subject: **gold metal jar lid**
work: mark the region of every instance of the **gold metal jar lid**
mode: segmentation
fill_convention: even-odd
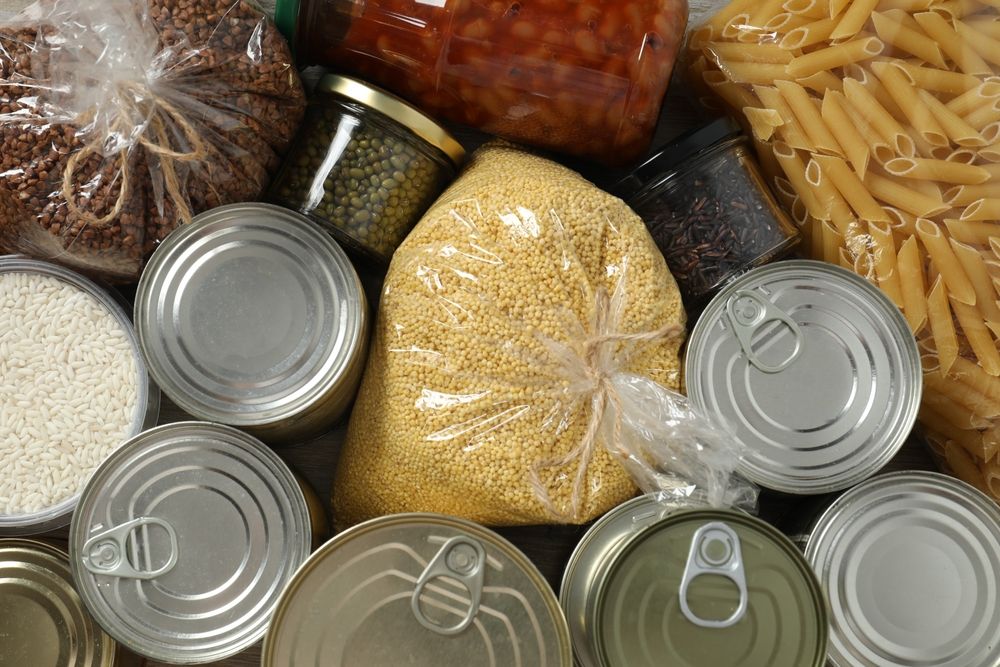
[[[68,555],[59,549],[38,541],[18,539],[0,539],[0,665],[14,667],[112,667],[115,663],[116,644],[95,622],[85,608],[73,585]]]
[[[440,125],[431,118],[394,95],[372,85],[347,76],[332,74],[326,74],[317,85],[317,92],[338,95],[370,107],[404,126],[418,136],[446,154],[456,166],[460,166],[465,157],[465,151],[461,144]]]

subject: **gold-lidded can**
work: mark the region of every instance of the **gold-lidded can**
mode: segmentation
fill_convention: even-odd
[[[98,625],[87,611],[74,586],[68,555],[64,551],[40,541],[10,538],[0,540],[0,664],[4,667],[112,667],[116,666],[116,643]]]

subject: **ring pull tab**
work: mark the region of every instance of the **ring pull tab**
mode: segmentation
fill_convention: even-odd
[[[465,536],[456,536],[447,541],[441,548],[418,579],[415,589],[411,597],[411,609],[417,620],[426,628],[442,635],[448,636],[457,635],[469,627],[478,613],[481,601],[486,563],[486,554],[482,545],[477,541]],[[456,626],[444,626],[426,617],[421,607],[420,598],[428,583],[437,577],[445,577],[457,580],[465,586],[470,595],[469,608],[465,616]]]
[[[713,522],[704,525],[694,533],[680,588],[680,604],[683,615],[694,624],[707,628],[726,628],[734,625],[742,619],[748,609],[748,597],[739,536],[724,522]],[[709,574],[725,577],[735,583],[739,592],[739,602],[737,608],[729,618],[720,620],[703,619],[692,612],[688,602],[688,590],[691,583],[697,576]]]
[[[726,303],[727,315],[744,354],[753,366],[765,373],[777,373],[788,367],[799,355],[803,339],[799,326],[789,315],[754,291],[746,290],[738,290]],[[768,322],[781,322],[788,326],[794,338],[795,347],[787,358],[775,365],[766,364],[752,349],[752,340],[755,333]]]
[[[162,519],[151,517],[141,517],[108,529],[95,535],[86,541],[83,547],[82,563],[90,572],[102,575],[144,580],[154,579],[167,573],[176,565],[178,557],[178,546],[176,534],[172,526]],[[126,544],[131,533],[145,526],[158,526],[166,531],[170,545],[170,550],[166,564],[155,570],[143,571],[135,568],[126,555]]]

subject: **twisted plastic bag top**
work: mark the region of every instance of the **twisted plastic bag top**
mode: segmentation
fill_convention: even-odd
[[[375,338],[334,483],[335,517],[344,525],[389,512],[438,511],[496,525],[589,521],[634,495],[637,487],[673,498],[701,493],[713,505],[753,504],[752,488],[732,475],[741,454],[738,444],[693,412],[679,392],[678,350],[683,338],[684,315],[675,283],[640,219],[621,201],[602,192],[570,170],[502,144],[479,149],[466,171],[429,211],[394,256],[383,291]]]
[[[0,28],[0,242],[10,250],[50,258],[119,280],[136,278],[143,259],[166,234],[201,211],[223,204],[254,199],[261,194],[293,135],[304,110],[304,95],[286,43],[274,27],[257,11],[237,0],[55,0],[30,7],[16,22]]]
[[[1000,9],[995,2],[975,0],[778,0],[762,3],[734,0],[692,33],[689,43],[691,82],[709,103],[734,113],[754,135],[760,160],[774,188],[802,229],[805,249],[814,257],[852,269],[879,286],[902,310],[924,353],[924,399],[920,416],[943,466],[1000,500],[1000,304]]]

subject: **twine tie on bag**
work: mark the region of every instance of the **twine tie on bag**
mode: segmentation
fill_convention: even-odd
[[[77,206],[74,179],[79,165],[92,156],[102,156],[101,150],[107,137],[117,135],[130,136],[135,133],[134,118],[146,118],[146,125],[136,138],[136,143],[159,158],[166,194],[172,201],[182,222],[186,224],[192,220],[192,214],[178,178],[175,164],[193,163],[203,160],[208,154],[205,142],[180,110],[165,98],[155,92],[147,85],[134,82],[119,82],[117,86],[119,94],[111,96],[118,108],[107,134],[100,133],[69,158],[63,174],[62,191],[69,212],[83,221],[86,225],[102,228],[114,221],[122,211],[131,193],[129,154],[132,144],[121,150],[121,173],[122,181],[118,196],[110,212],[101,218]],[[171,122],[180,128],[191,149],[186,151],[174,150],[167,131]],[[75,123],[79,127],[93,121],[97,113],[92,109]]]
[[[586,431],[578,445],[566,454],[535,462],[530,472],[530,483],[543,508],[554,517],[563,521],[577,520],[581,514],[586,478],[600,439],[601,424],[609,407],[615,411],[611,442],[605,444],[608,451],[625,453],[622,443],[623,420],[621,400],[611,378],[621,367],[621,361],[614,356],[614,347],[621,343],[638,343],[672,339],[682,334],[684,328],[676,324],[668,324],[656,330],[637,333],[623,333],[617,331],[616,311],[605,289],[601,288],[596,293],[593,332],[583,343],[579,358],[588,379],[592,381],[590,393],[591,412]],[[572,489],[569,515],[557,508],[541,478],[541,470],[566,466],[577,463]]]

